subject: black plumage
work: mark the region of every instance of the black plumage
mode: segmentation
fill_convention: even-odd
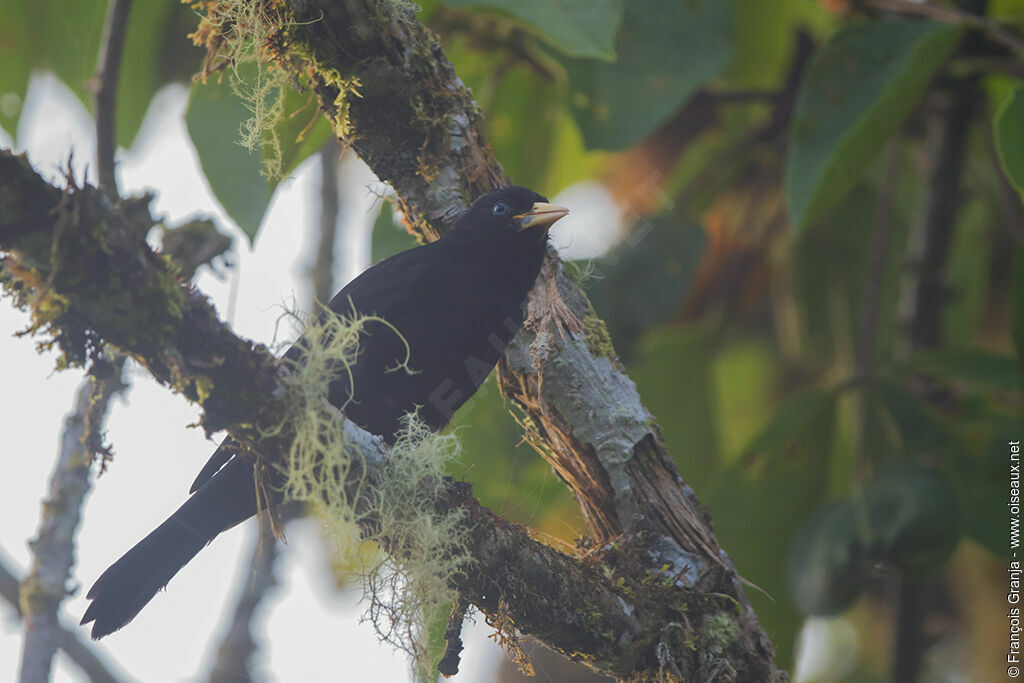
[[[476,391],[522,323],[526,297],[539,272],[550,225],[568,212],[528,189],[511,186],[481,196],[441,239],[382,261],[355,278],[331,300],[328,309],[342,315],[356,313],[379,316],[397,329],[409,347],[409,364],[415,372],[389,372],[406,357],[406,345],[382,323],[367,323],[350,383],[347,376],[331,384],[330,398],[355,423],[392,443],[402,416],[416,410],[429,427],[436,430],[447,424],[454,412]],[[251,462],[234,455],[233,441],[228,437],[214,453],[193,484],[190,497],[175,513],[106,570],[86,595],[92,601],[80,623],[93,622],[91,637],[100,638],[126,625],[179,570],[220,533],[254,515],[257,511]],[[285,354],[301,359],[301,339]]]

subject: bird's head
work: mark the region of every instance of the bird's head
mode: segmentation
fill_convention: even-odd
[[[569,213],[568,209],[550,204],[545,197],[524,187],[514,186],[506,186],[483,195],[477,199],[456,223],[455,230],[464,230],[493,235],[522,233],[527,232],[534,233],[543,238],[552,224]]]

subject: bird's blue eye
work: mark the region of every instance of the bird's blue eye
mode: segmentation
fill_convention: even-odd
[[[511,210],[507,202],[503,201],[499,201],[493,206],[492,210],[492,214],[496,216],[502,216],[506,214]]]

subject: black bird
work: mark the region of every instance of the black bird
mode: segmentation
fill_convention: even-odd
[[[327,307],[339,315],[359,314],[379,316],[395,327],[409,344],[411,372],[386,372],[406,357],[406,348],[395,333],[367,328],[351,375],[331,384],[329,399],[355,423],[392,443],[402,416],[418,409],[420,418],[432,429],[441,429],[458,409],[479,387],[523,322],[526,297],[538,274],[546,248],[548,227],[569,212],[526,188],[510,186],[482,195],[440,240],[400,253],[371,267],[343,288]],[[97,580],[87,595],[91,602],[80,623],[93,622],[91,637],[97,640],[125,626],[181,568],[218,535],[257,513],[251,461],[233,456],[235,443],[229,438],[222,443],[193,483],[190,496],[177,511],[112,565]],[[301,357],[301,338],[286,355]]]

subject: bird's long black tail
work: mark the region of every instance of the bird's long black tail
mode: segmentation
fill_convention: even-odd
[[[177,511],[106,570],[94,584],[87,595],[92,601],[82,619],[81,624],[93,622],[91,637],[99,639],[125,626],[183,566],[219,534],[255,514],[257,507],[251,464],[242,458],[234,458],[188,499]]]

